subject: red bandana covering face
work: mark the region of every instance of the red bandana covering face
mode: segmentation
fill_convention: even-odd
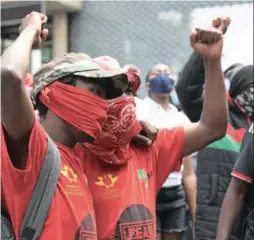
[[[106,162],[114,164],[122,164],[129,160],[130,158],[129,146],[131,139],[135,136],[141,131],[141,127],[139,123],[136,119],[135,108],[135,103],[133,98],[124,96],[114,100],[109,101],[109,110],[106,121],[103,125],[101,135],[95,141],[94,145],[87,143],[84,144],[93,154],[101,159]]]
[[[53,112],[62,119],[78,129],[94,138],[97,138],[101,131],[101,126],[107,118],[108,105],[107,101],[93,94],[88,91],[75,87],[56,81],[43,89],[40,96],[40,100]]]

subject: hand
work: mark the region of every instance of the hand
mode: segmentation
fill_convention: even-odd
[[[147,147],[153,144],[154,141],[156,140],[158,129],[157,129],[148,123],[143,121],[140,121],[140,123],[142,127],[142,131],[136,136],[132,139],[131,143],[137,147]]]
[[[212,28],[215,28],[222,32],[224,34],[225,34],[227,30],[229,25],[230,25],[231,21],[232,20],[228,17],[218,17],[214,19],[213,18],[212,24]]]
[[[41,47],[41,46],[47,38],[48,34],[48,29],[44,29],[43,26],[44,25],[47,23],[47,16],[43,14],[41,14],[37,12],[31,12],[31,13],[26,15],[22,20],[21,26],[19,27],[19,31],[20,33],[26,29],[35,29],[36,31],[36,33],[33,42],[33,48],[37,48]]]
[[[193,30],[190,36],[190,41],[191,47],[205,59],[209,60],[213,60],[218,59],[221,57],[222,53],[223,41],[223,37],[222,33],[219,29],[211,28],[209,29],[197,29]]]

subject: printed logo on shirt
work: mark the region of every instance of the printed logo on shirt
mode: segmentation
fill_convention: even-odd
[[[107,188],[113,188],[115,184],[118,180],[118,176],[114,176],[111,174],[105,174],[107,175],[100,176],[98,177],[96,182],[95,183],[96,185],[101,186]]]
[[[78,230],[75,235],[75,240],[97,240],[97,237],[95,224],[93,219],[91,215],[88,215],[82,222]]]
[[[143,169],[138,169],[137,172],[138,180],[139,178],[140,182],[144,184],[145,188],[148,188],[148,181],[152,176],[152,172],[146,173],[147,172]]]
[[[76,174],[75,174],[71,168],[66,165],[64,165],[61,170],[61,174],[67,178],[70,182],[72,182],[76,183],[78,178]]]
[[[125,240],[152,240],[156,239],[156,232],[154,222],[154,218],[152,214],[145,206],[141,205],[133,205],[129,207],[121,214],[121,215],[117,223],[117,224],[114,236],[108,238],[102,239],[105,240],[120,240],[118,239]]]
[[[83,194],[83,192],[80,187],[78,183],[78,177],[76,173],[74,173],[74,171],[69,166],[65,165],[61,167],[61,171],[60,172],[62,176],[64,176],[65,180],[66,179],[68,180],[66,182],[60,181],[63,182],[64,188],[65,193],[69,195],[73,195],[82,196]]]

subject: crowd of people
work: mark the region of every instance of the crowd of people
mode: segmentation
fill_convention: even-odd
[[[101,240],[215,240],[254,240],[254,206],[253,111],[253,65],[246,66],[237,62],[226,69],[222,69],[221,64],[223,44],[223,36],[230,25],[230,19],[221,17],[214,19],[210,27],[206,29],[194,29],[190,35],[190,45],[194,51],[185,65],[176,84],[169,66],[162,64],[153,65],[147,73],[146,84],[148,97],[141,99],[136,94],[141,85],[140,70],[134,64],[121,67],[118,61],[108,56],[91,57],[84,53],[68,53],[54,59],[40,68],[33,76],[29,74],[30,56],[32,48],[40,48],[47,39],[48,31],[45,27],[47,16],[33,11],[22,20],[19,36],[1,56],[1,156],[2,163],[1,184],[1,238],[6,239],[47,239],[68,240],[72,239]],[[36,186],[41,178],[53,181],[46,174],[42,175],[48,159],[52,161],[58,158],[60,162],[59,176],[55,188],[46,189],[52,194],[52,200],[36,199],[42,204],[48,201],[48,208],[43,208],[45,219],[41,220],[40,214],[33,216],[36,223],[41,221],[41,228],[37,225],[24,223],[35,196],[39,197]]]

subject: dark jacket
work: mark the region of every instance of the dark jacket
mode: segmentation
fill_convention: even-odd
[[[197,156],[197,191],[196,232],[196,240],[214,240],[216,237],[216,232],[220,209],[231,178],[231,173],[238,153],[240,149],[241,142],[244,134],[249,125],[248,119],[233,103],[232,99],[239,94],[239,89],[242,91],[249,83],[243,81],[239,81],[239,78],[234,78],[237,80],[233,80],[235,75],[234,70],[239,69],[240,65],[236,64],[233,68],[228,70],[228,77],[231,79],[230,92],[233,96],[229,97],[229,122],[226,136],[220,140],[213,143],[200,151]],[[203,106],[204,95],[205,71],[202,57],[196,53],[193,53],[184,67],[177,84],[176,89],[180,102],[185,113],[192,122],[197,122],[200,118]]]

